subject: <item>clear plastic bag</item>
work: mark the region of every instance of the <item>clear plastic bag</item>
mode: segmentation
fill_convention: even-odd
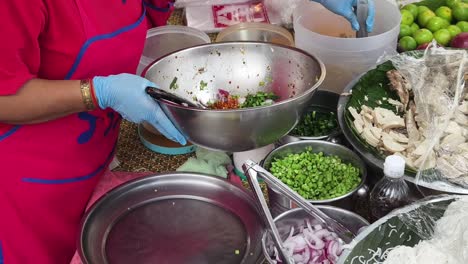
[[[344,264],[425,264],[429,263],[438,264],[455,264],[468,263],[468,197],[460,195],[441,195],[428,197],[417,201],[410,205],[394,211],[371,225],[356,237],[337,263]]]
[[[468,194],[468,104],[467,89],[465,85],[465,75],[468,71],[466,67],[468,58],[466,50],[445,49],[432,43],[426,50],[422,57],[411,55],[400,55],[389,58],[403,78],[400,100],[406,92],[406,99],[401,100],[406,107],[405,114],[405,127],[409,139],[408,146],[402,154],[410,167],[417,171],[415,181],[417,185],[451,193]]]
[[[403,245],[393,248],[388,254],[386,260],[383,264],[391,264],[404,262],[413,264],[426,263],[446,263],[451,264],[464,263],[468,262],[468,202],[468,197],[464,196],[454,196],[445,195],[437,197],[431,197],[427,199],[421,200],[414,204],[413,210],[398,214],[399,220],[410,230],[420,237],[420,239],[415,246],[407,246]]]

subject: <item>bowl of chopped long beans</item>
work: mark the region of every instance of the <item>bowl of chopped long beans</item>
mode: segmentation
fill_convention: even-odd
[[[352,210],[354,205],[353,199],[359,194],[358,190],[364,187],[367,172],[365,165],[358,155],[349,149],[341,145],[321,140],[304,140],[286,144],[274,150],[268,154],[261,165],[277,178],[286,184],[304,198],[314,204],[323,204],[332,205],[346,209]],[[268,191],[271,209],[275,215],[289,209],[297,207],[294,203],[274,189],[269,186]]]

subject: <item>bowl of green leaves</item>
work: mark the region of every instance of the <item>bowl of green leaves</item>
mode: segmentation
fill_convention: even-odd
[[[330,205],[353,211],[355,202],[356,195],[366,194],[360,188],[365,188],[365,184],[367,172],[364,162],[351,150],[341,145],[323,140],[302,140],[283,145],[270,152],[265,158],[261,165],[276,177],[295,191],[304,198],[314,204]],[[297,206],[287,198],[272,188],[268,187],[268,193],[270,205],[273,216]]]
[[[341,131],[338,122],[336,109],[340,95],[333,92],[322,90],[318,90],[313,96],[309,104],[297,125],[295,126],[293,130],[279,140],[280,145],[301,140],[323,140],[332,141],[337,140],[338,136],[341,135]]]

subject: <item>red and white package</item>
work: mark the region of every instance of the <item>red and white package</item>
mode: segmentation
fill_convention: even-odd
[[[258,22],[269,23],[268,17],[266,9],[262,3],[253,4],[245,3],[247,4],[227,5],[220,5],[212,6],[212,12],[214,19],[214,24],[215,28],[223,28],[234,25],[238,23],[247,22]]]
[[[205,32],[210,33],[218,32],[227,27],[244,22],[256,22],[277,24],[278,21],[273,20],[269,17],[267,9],[263,3],[264,2],[247,2],[244,3],[220,5],[202,6],[190,6],[186,7],[186,16],[187,26],[199,29]]]

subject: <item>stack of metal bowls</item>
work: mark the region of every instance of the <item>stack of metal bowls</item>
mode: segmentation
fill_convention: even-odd
[[[269,170],[272,162],[278,158],[282,158],[290,154],[303,153],[307,148],[312,147],[311,151],[315,153],[321,152],[325,155],[331,155],[338,156],[343,162],[352,164],[352,165],[360,170],[361,181],[359,185],[344,195],[330,199],[322,200],[309,200],[312,204],[325,205],[332,205],[353,211],[356,199],[364,197],[367,195],[367,186],[365,186],[367,171],[366,167],[362,160],[351,150],[341,145],[325,141],[317,140],[303,140],[300,141],[289,143],[279,147],[268,154],[261,165],[267,170]],[[268,186],[268,192],[270,207],[273,216],[279,215],[283,212],[296,207],[295,203],[274,189]]]

